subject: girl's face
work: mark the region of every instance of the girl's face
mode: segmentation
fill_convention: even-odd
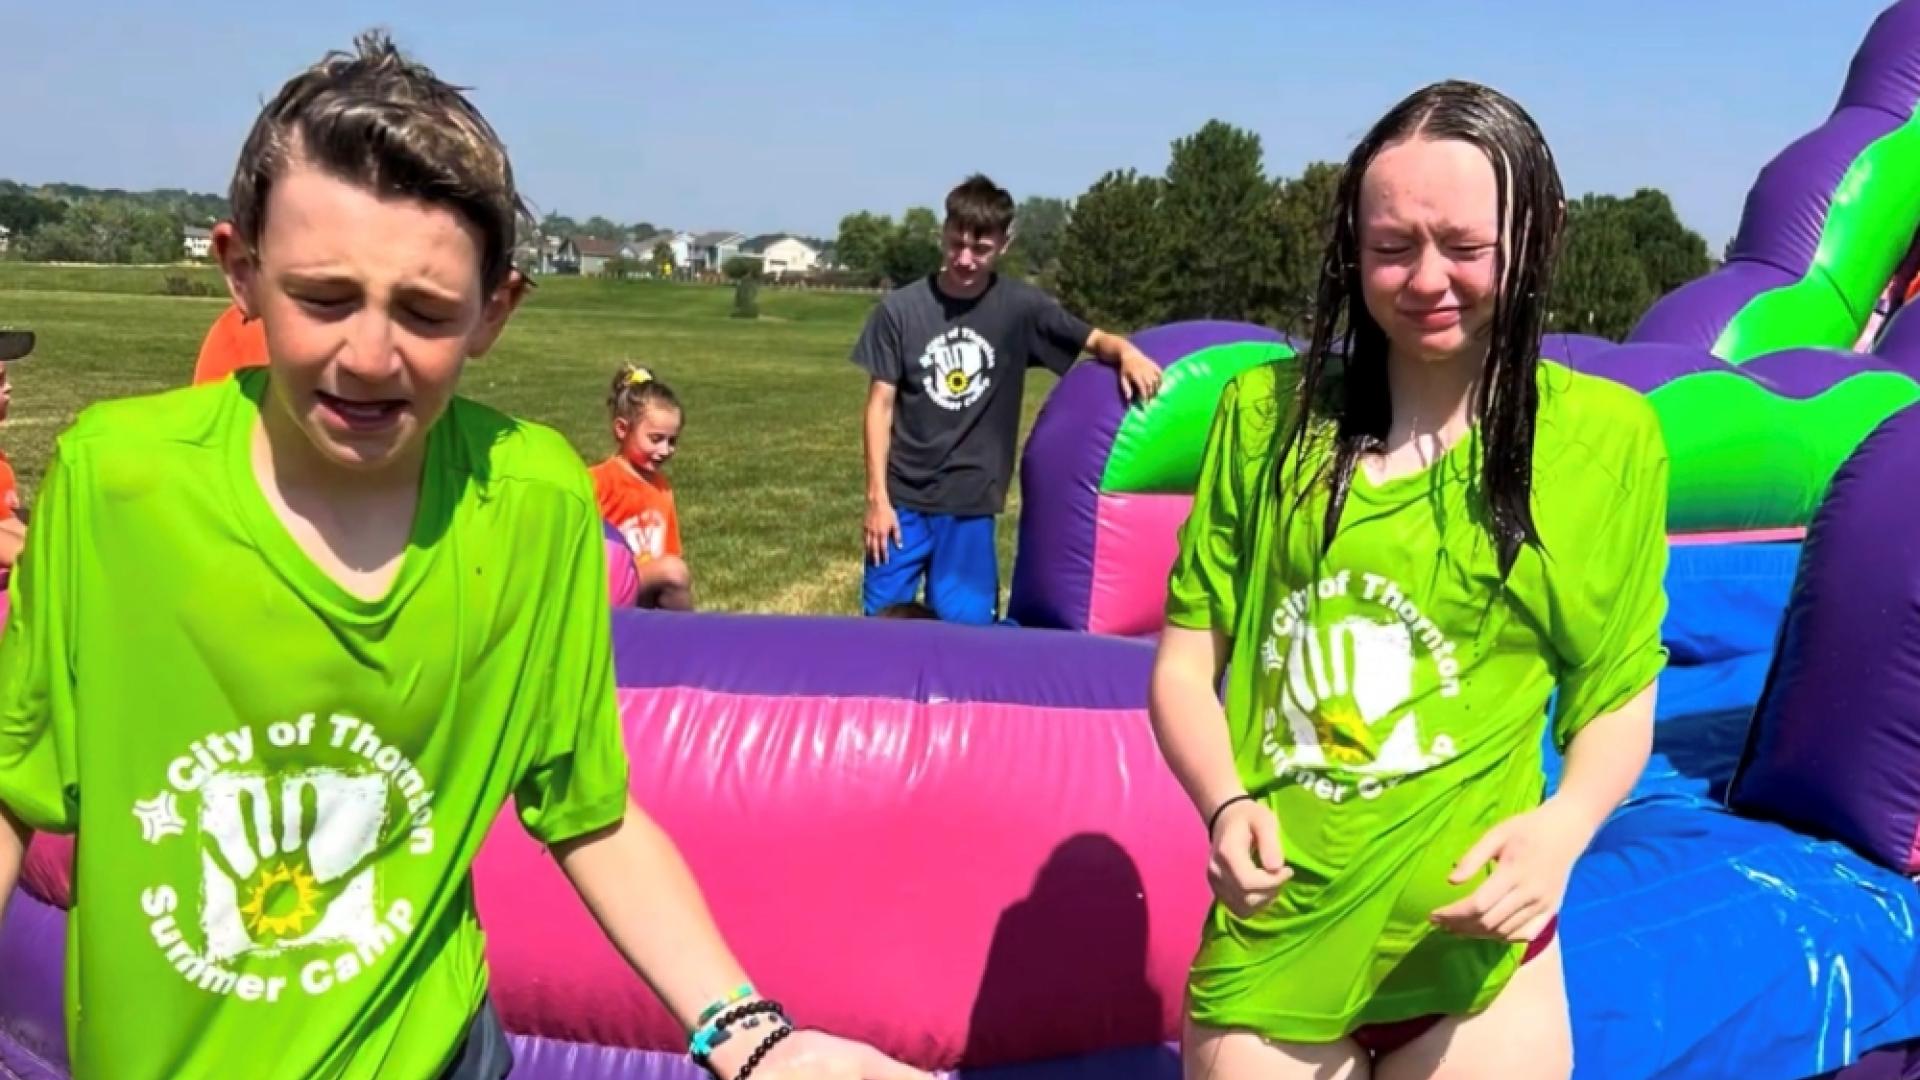
[[[623,418],[614,421],[613,433],[622,454],[633,467],[644,472],[652,472],[663,466],[676,452],[682,424],[682,414],[679,409],[653,404],[642,406],[640,416],[631,422]]]
[[[1446,362],[1484,347],[1498,286],[1496,276],[1500,243],[1497,183],[1492,163],[1481,149],[1459,140],[1434,140],[1419,135],[1381,150],[1362,177],[1358,221],[1359,257],[1365,305],[1389,342],[1391,357],[1399,362]]]

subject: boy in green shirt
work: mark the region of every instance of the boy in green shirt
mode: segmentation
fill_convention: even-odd
[[[511,795],[526,828],[546,844],[613,942],[688,1029],[720,1078],[924,1077],[869,1048],[791,1026],[749,991],[673,844],[630,800],[613,679],[604,559],[593,490],[576,454],[557,434],[453,395],[464,362],[492,346],[520,300],[508,263],[522,209],[500,140],[458,92],[372,34],[291,80],[261,114],[241,154],[231,193],[235,220],[216,229],[215,243],[237,304],[264,325],[271,364],[207,386],[92,407],[57,441],[0,651],[0,903],[12,890],[31,829],[80,833],[66,979],[72,1065],[79,1078],[217,1076],[416,1078],[504,1075],[485,1003],[486,969],[468,869],[499,807]]]

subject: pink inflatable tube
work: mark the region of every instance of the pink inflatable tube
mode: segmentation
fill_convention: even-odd
[[[918,1065],[988,1078],[1174,1077],[1181,990],[1207,903],[1204,829],[1161,760],[1143,710],[1152,650],[1144,643],[1056,631],[961,627],[933,622],[614,612],[615,643],[634,794],[681,846],[729,939],[760,986],[802,1022],[871,1041]],[[516,1077],[695,1077],[680,1031],[610,947],[546,853],[503,813],[474,869],[493,973],[492,994],[517,1049]],[[8,1030],[53,1069],[65,1061],[59,1029],[59,933],[67,897],[65,845],[40,838],[29,861],[28,888],[44,904],[19,896],[0,942],[0,1064],[8,1061]]]

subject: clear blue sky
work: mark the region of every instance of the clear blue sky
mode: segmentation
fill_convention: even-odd
[[[525,191],[540,209],[681,227],[832,234],[844,212],[935,204],[965,172],[984,169],[1020,196],[1079,194],[1107,168],[1164,169],[1170,141],[1217,117],[1261,135],[1272,174],[1293,174],[1307,160],[1340,158],[1377,114],[1413,87],[1449,75],[1487,81],[1518,97],[1544,125],[1572,193],[1663,187],[1716,251],[1736,227],[1745,193],[1764,162],[1831,111],[1850,59],[1881,0],[1511,0],[1149,3],[1138,0],[804,3],[721,2],[503,3],[484,16],[482,0],[433,4],[168,2],[19,2],[0,5],[0,178],[221,191],[254,110],[286,77],[367,25],[381,25],[442,75],[466,85],[509,143]]]

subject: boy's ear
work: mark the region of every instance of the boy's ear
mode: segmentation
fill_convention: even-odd
[[[232,222],[223,220],[213,227],[211,237],[213,254],[220,265],[234,303],[248,321],[260,316],[255,292],[258,284],[259,269],[256,255],[241,238]]]
[[[480,324],[469,343],[467,356],[476,358],[482,356],[493,347],[504,330],[508,321],[531,289],[531,281],[517,268],[509,271],[507,277],[486,301]]]
[[[626,417],[616,417],[612,422],[612,429],[614,441],[618,443],[626,440],[631,430],[631,423]]]

